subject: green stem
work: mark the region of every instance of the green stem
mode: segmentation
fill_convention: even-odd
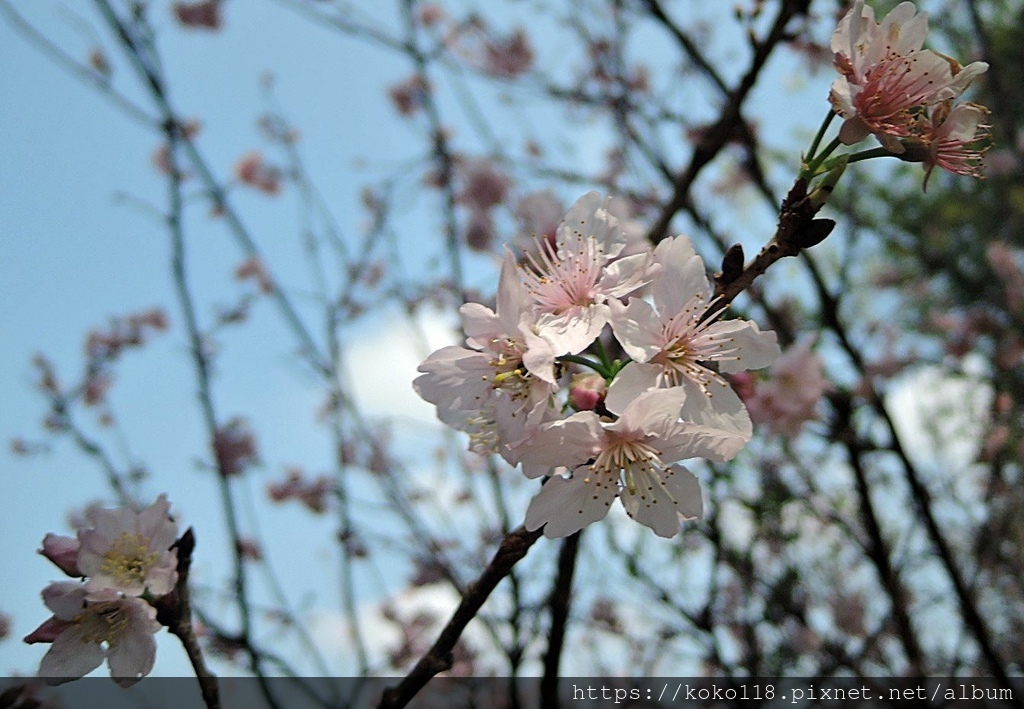
[[[580,355],[564,355],[557,358],[557,362],[568,363],[575,363],[589,368],[600,374],[607,379],[609,375],[609,367],[600,362],[596,362]]]
[[[606,349],[599,336],[593,343],[593,349],[600,360],[606,373],[610,370],[612,364]]]
[[[877,147],[872,149],[867,150],[856,153],[850,155],[847,162],[850,163],[881,157],[899,157],[899,155],[890,151],[883,147]]]
[[[837,114],[836,114],[834,110],[830,110],[821,125],[810,146],[806,159],[807,163],[815,159],[815,154],[828,127]]]
[[[824,162],[841,144],[838,137],[830,142],[825,148],[820,155],[808,163],[801,172],[801,176],[808,181],[817,175],[819,169]]]

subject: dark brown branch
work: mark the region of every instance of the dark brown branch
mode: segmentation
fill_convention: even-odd
[[[399,684],[385,691],[379,705],[380,709],[397,709],[405,706],[432,677],[452,667],[453,662],[453,650],[466,626],[476,615],[498,583],[509,574],[514,565],[524,557],[530,548],[542,534],[542,530],[526,531],[524,527],[519,527],[505,538],[490,563],[475,583],[470,584],[461,602],[434,644]]]
[[[833,229],[834,221],[814,218],[822,205],[813,195],[808,196],[806,180],[798,179],[781,205],[779,222],[776,231],[771,239],[750,264],[737,274],[735,261],[737,252],[729,250],[723,263],[723,271],[716,276],[715,296],[722,305],[729,303],[773,264],[784,257],[797,255],[804,249],[821,242]]]
[[[188,583],[192,554],[195,544],[195,536],[191,526],[175,543],[172,549],[177,549],[177,569],[178,577],[174,590],[156,602],[157,620],[168,628],[170,633],[179,639],[184,648],[198,680],[203,699],[208,709],[219,709],[220,705],[217,677],[207,667],[192,624],[192,613]]]
[[[544,671],[540,687],[542,709],[558,709],[558,683],[560,663],[569,615],[572,583],[579,551],[579,546],[582,529],[563,540],[558,559],[558,572],[548,602],[551,619],[549,634],[548,647],[543,660]]]
[[[741,111],[743,103],[753,87],[772,50],[786,38],[786,27],[792,18],[807,11],[810,0],[788,0],[782,3],[772,27],[766,37],[754,44],[754,55],[747,71],[735,89],[729,93],[718,119],[704,134],[703,138],[695,147],[689,164],[678,176],[673,187],[673,192],[648,235],[652,243],[658,243],[667,236],[671,220],[687,203],[691,187],[702,169],[710,163],[735,135],[737,126],[743,122]]]

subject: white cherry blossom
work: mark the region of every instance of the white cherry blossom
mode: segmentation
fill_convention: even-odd
[[[529,506],[526,521],[527,530],[543,527],[547,537],[563,537],[603,518],[617,496],[628,513],[640,523],[650,527],[660,536],[671,537],[679,531],[679,519],[693,519],[701,515],[700,489],[689,470],[671,463],[697,456],[722,462],[735,456],[747,440],[709,416],[698,422],[682,421],[679,416],[687,394],[679,387],[647,391],[632,401],[614,422],[587,410],[545,425],[519,447],[524,473],[531,478],[549,474],[560,465],[572,470],[569,479],[556,475],[547,481]]]
[[[86,515],[91,528],[79,531],[78,571],[89,578],[85,587],[91,592],[112,589],[129,596],[139,596],[146,592],[157,597],[167,594],[173,589],[177,579],[177,554],[169,549],[177,537],[177,525],[169,515],[169,504],[165,495],[161,495],[153,504],[137,513],[129,509],[92,509]]]
[[[156,610],[141,598],[122,595],[110,588],[91,594],[81,583],[66,581],[49,584],[42,592],[44,603],[55,614],[24,639],[27,643],[48,642],[52,644],[40,662],[39,675],[51,684],[61,684],[81,677],[98,667],[105,659],[116,682],[129,687],[152,670],[155,660],[156,644],[153,635],[162,627],[156,620]]]
[[[704,263],[685,235],[662,240],[654,252],[654,261],[660,268],[660,274],[650,287],[653,304],[638,298],[631,299],[627,305],[617,302],[611,303],[611,323],[615,336],[632,360],[618,375],[608,391],[606,405],[614,411],[623,409],[631,400],[649,388],[682,387],[686,390],[688,413],[703,404],[713,407],[717,413],[731,417],[738,432],[745,431],[749,439],[750,424],[741,402],[718,371],[729,373],[768,366],[780,353],[775,332],[761,332],[756,323],[740,319],[718,320],[724,309],[716,305]]]
[[[516,264],[510,253],[506,253],[501,272],[495,312],[479,303],[467,303],[460,309],[468,347],[449,346],[432,353],[418,368],[423,374],[413,382],[414,389],[425,400],[437,406],[439,418],[452,427],[471,433],[471,449],[483,452],[508,454],[507,446],[522,440],[532,426],[539,425],[545,417],[549,397],[557,388],[554,365],[556,353],[550,342],[536,333],[535,314],[530,310],[526,292],[518,277]]]

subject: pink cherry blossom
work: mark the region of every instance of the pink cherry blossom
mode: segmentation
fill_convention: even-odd
[[[457,197],[459,203],[474,211],[485,212],[497,206],[505,201],[512,182],[508,174],[500,170],[493,161],[487,158],[472,158],[459,161],[457,170],[460,187]]]
[[[130,686],[152,670],[155,660],[156,645],[153,635],[162,627],[156,620],[156,609],[140,598],[121,595],[111,589],[91,593],[80,583],[66,581],[49,584],[42,592],[44,603],[55,614],[24,639],[27,643],[48,642],[52,645],[40,662],[39,675],[51,684],[59,684],[79,678],[90,672],[106,660],[113,678],[121,686]]]
[[[518,28],[506,38],[491,39],[485,43],[485,52],[484,71],[495,77],[505,79],[514,79],[529,71],[534,61],[534,53],[526,33],[522,28]]]
[[[554,246],[544,245],[539,254],[529,256],[528,262],[522,269],[522,276],[537,311],[542,314],[538,321],[538,328],[560,353],[578,354],[592,344],[608,321],[610,313],[608,300],[626,296],[647,283],[653,275],[650,253],[641,253],[619,258],[627,242],[627,236],[609,210],[609,202],[593,191],[579,199],[570,209],[557,231]]]
[[[824,375],[824,363],[812,349],[815,339],[809,337],[788,348],[768,371],[768,381],[756,383],[752,394],[748,394],[745,403],[752,419],[756,423],[766,424],[773,433],[791,437],[796,435],[804,423],[817,418],[817,406],[831,385]]]
[[[131,596],[139,596],[146,592],[157,598],[170,592],[177,581],[177,554],[169,549],[177,537],[177,524],[169,515],[169,504],[163,493],[153,504],[137,513],[127,509],[92,509],[87,512],[87,520],[91,527],[78,532],[79,549],[78,568],[88,578],[86,589],[91,593],[109,589]]]
[[[545,425],[519,447],[524,473],[529,477],[545,476],[561,465],[571,470],[571,477],[552,476],[531,503],[526,517],[526,529],[544,528],[545,535],[554,538],[568,535],[604,517],[617,496],[629,515],[661,536],[670,537],[679,532],[679,518],[694,519],[702,513],[700,493],[695,477],[684,468],[670,463],[697,456],[723,462],[735,456],[748,440],[709,416],[696,423],[679,419],[686,395],[681,388],[649,390],[632,401],[615,422],[587,410]]]
[[[245,154],[235,165],[235,173],[239,182],[269,195],[275,195],[280,192],[284,173],[280,168],[267,162],[259,151],[254,150]]]
[[[660,269],[659,277],[650,286],[652,304],[638,298],[632,298],[626,306],[617,301],[610,303],[612,329],[626,353],[632,358],[610,387],[607,404],[613,410],[620,410],[632,399],[649,388],[683,386],[687,393],[691,407],[702,401],[724,414],[727,410],[739,419],[745,419],[742,404],[724,379],[711,366],[728,373],[765,367],[773,362],[780,352],[774,332],[762,332],[754,322],[735,319],[722,321],[717,318],[725,309],[716,305],[704,263],[685,235],[661,241],[654,253],[654,262]]]
[[[912,138],[903,142],[907,150],[899,157],[905,160],[924,163],[925,169],[924,190],[935,166],[954,174],[981,178],[984,155],[990,146],[989,126],[983,123],[989,112],[984,106],[968,102],[964,102],[950,108],[947,102],[931,108],[926,118],[919,120],[920,127]]]
[[[954,60],[922,47],[927,31],[927,13],[918,13],[912,2],[901,2],[880,24],[875,22],[872,8],[857,0],[834,31],[831,41],[835,65],[841,76],[834,81],[829,96],[835,110],[846,119],[838,135],[844,144],[855,144],[873,133],[892,152],[903,152],[896,138],[912,135],[914,109],[928,106],[958,97],[976,77],[987,70],[987,63],[977,61],[963,68]]]

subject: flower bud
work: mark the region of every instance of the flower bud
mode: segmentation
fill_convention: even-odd
[[[570,386],[570,399],[573,406],[577,411],[593,410],[603,401],[607,389],[607,385],[603,377],[595,373],[578,373],[573,376]]]
[[[38,551],[57,566],[69,576],[74,577],[82,577],[83,575],[78,566],[79,541],[75,538],[48,533],[44,538],[42,548]]]

